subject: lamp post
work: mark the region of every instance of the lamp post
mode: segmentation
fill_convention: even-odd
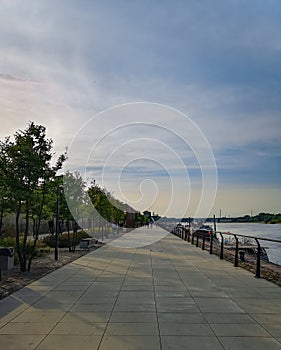
[[[5,206],[4,202],[9,199],[6,197],[2,197],[1,202],[0,218],[0,237],[2,234],[3,219],[4,215],[4,206]]]
[[[59,226],[59,199],[62,186],[60,185],[58,185],[56,195],[56,217],[55,234],[55,259],[57,262],[58,258],[58,244]]]

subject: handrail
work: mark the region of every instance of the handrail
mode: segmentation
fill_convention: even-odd
[[[214,233],[218,233],[230,235],[234,235],[242,237],[246,237],[249,238],[262,240],[274,242],[279,243],[281,243],[281,240],[272,239],[268,238],[259,237],[255,236],[245,235],[228,232],[221,231],[217,231]]]
[[[201,230],[199,229],[192,232],[189,227],[179,226],[174,227],[171,232],[176,235],[180,238],[186,241],[191,242],[192,246],[194,244],[199,248],[199,239],[202,239],[201,249],[205,251],[205,243],[207,236],[210,241],[209,250],[209,254],[213,254],[213,244],[214,238],[218,233],[220,236],[220,247],[219,258],[222,259],[224,258],[224,251],[225,243],[225,239],[224,235],[233,236],[235,240],[234,266],[238,268],[239,262],[238,255],[240,254],[240,259],[243,261],[242,257],[239,251],[239,241],[238,237],[250,238],[254,240],[257,245],[252,247],[257,249],[256,268],[255,278],[261,278],[261,257],[262,247],[260,243],[261,240],[270,242],[281,243],[281,240],[274,239],[254,236],[250,235],[246,235],[228,232],[220,231],[210,231],[208,236],[203,233],[201,236],[195,233]],[[196,238],[196,243],[194,241],[194,238]],[[240,249],[243,249],[243,245]]]

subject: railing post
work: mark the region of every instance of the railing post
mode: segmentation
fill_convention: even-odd
[[[217,216],[213,215],[213,221],[214,227],[214,231],[215,233],[217,229],[216,224],[216,217]]]
[[[235,253],[234,266],[234,267],[238,267],[238,256],[239,242],[237,237],[234,233],[234,237],[236,241]]]
[[[187,240],[189,243],[190,241],[190,228],[186,229],[188,230],[187,233],[188,231]]]
[[[205,235],[203,232],[203,239],[202,246],[202,250],[205,250]]]
[[[255,241],[256,240],[258,246],[257,253],[256,269],[256,273],[255,276],[256,278],[260,278],[261,270],[261,266],[260,259],[261,249],[260,244],[258,239],[256,237]]]
[[[199,236],[197,233],[196,240],[196,247],[200,246],[199,245]]]
[[[192,236],[191,241],[192,245],[194,245],[194,232],[192,232]]]
[[[224,238],[222,233],[220,231],[221,240],[221,244],[220,255],[220,259],[223,259],[224,257]]]
[[[210,252],[209,250],[210,254],[212,254],[213,250],[213,234],[214,233],[210,232]]]

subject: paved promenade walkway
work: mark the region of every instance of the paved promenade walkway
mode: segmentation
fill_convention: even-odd
[[[221,350],[281,350],[281,288],[262,279],[257,279],[250,273],[197,248],[172,235],[168,236],[162,240],[145,248],[125,249],[105,246],[46,276],[8,297],[0,301],[0,350],[23,350],[27,349],[50,350],[94,349],[107,350],[156,350],[160,349]],[[150,229],[151,236],[155,229]]]

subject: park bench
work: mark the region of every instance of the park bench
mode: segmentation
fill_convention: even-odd
[[[81,240],[79,246],[82,249],[88,249],[92,247],[99,242],[98,241],[98,240],[94,238],[85,238]]]

